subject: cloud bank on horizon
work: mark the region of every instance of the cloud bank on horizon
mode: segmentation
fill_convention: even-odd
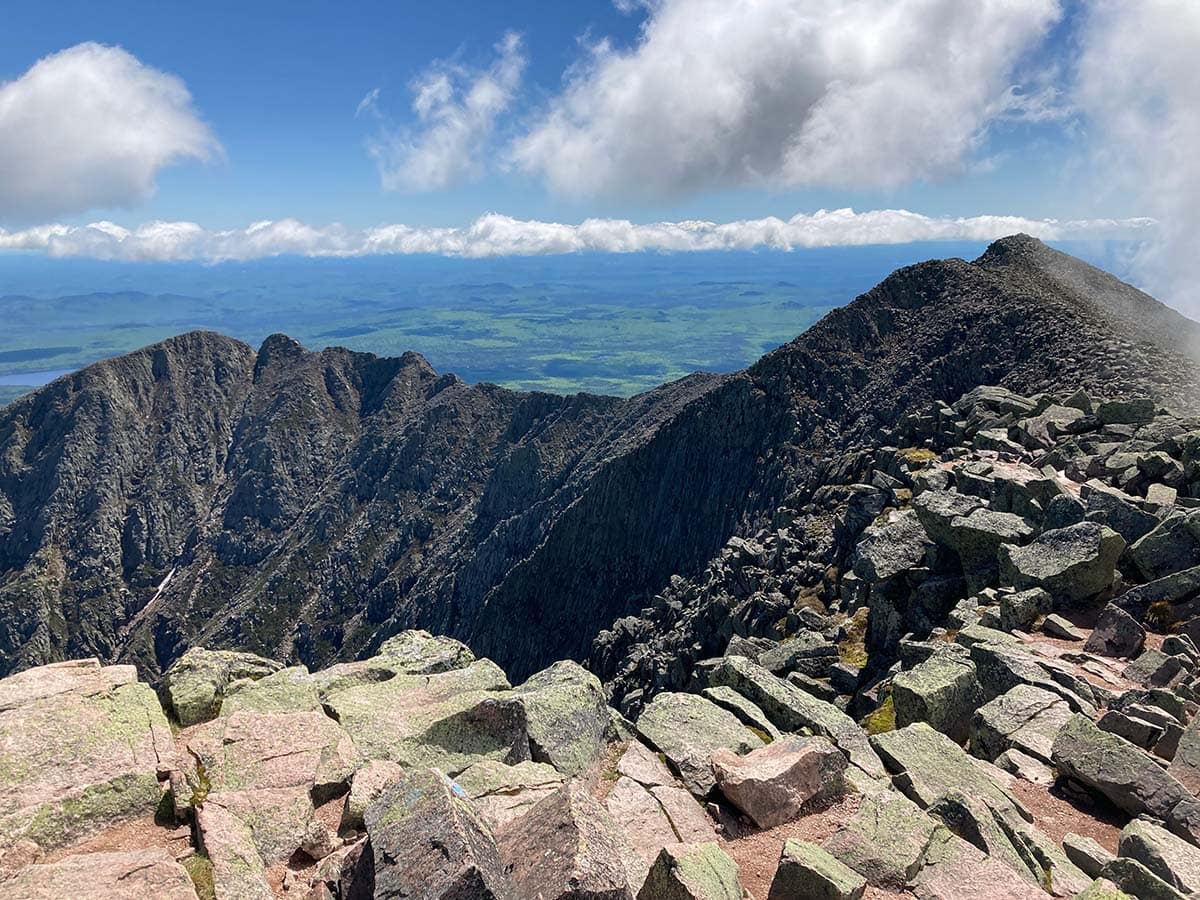
[[[191,222],[152,222],[130,230],[107,221],[81,226],[52,225],[11,232],[0,229],[0,249],[44,252],[56,258],[82,257],[131,262],[247,260],[287,254],[323,257],[432,254],[472,258],[579,253],[684,252],[767,249],[790,250],[801,248],[943,241],[989,241],[1021,231],[1048,240],[1139,240],[1154,235],[1157,226],[1153,219],[1039,220],[1008,216],[930,217],[904,210],[855,211],[844,209],[797,215],[786,221],[775,217],[726,223],[691,221],[639,224],[617,219],[588,219],[577,225],[519,219],[490,213],[463,228],[423,227],[395,224],[355,230],[338,225],[314,226],[292,219],[258,222],[241,229],[211,231]]]
[[[643,17],[639,33],[627,47],[585,35],[559,86],[547,93],[528,83],[530,52],[518,34],[503,34],[485,65],[435,60],[411,84],[407,114],[392,119],[379,89],[368,90],[355,114],[376,123],[365,150],[376,163],[382,189],[411,193],[439,191],[493,176],[526,180],[528,189],[568,198],[703,198],[724,191],[884,191],[963,178],[990,165],[994,136],[1015,123],[1035,124],[1076,147],[1075,171],[1062,182],[1080,196],[1121,195],[1142,219],[1062,221],[991,215],[932,217],[900,210],[818,212],[793,219],[643,224],[599,218],[568,225],[488,214],[461,228],[385,225],[363,230],[284,219],[217,231],[192,222],[152,222],[138,226],[42,224],[95,209],[132,208],[154,194],[157,176],[169,165],[221,157],[224,151],[178,77],[150,68],[122,49],[85,43],[46,57],[0,88],[0,227],[0,248],[124,260],[245,259],[278,254],[440,253],[467,256],[595,251],[686,250],[991,238],[1020,229],[1047,238],[1131,236],[1141,240],[1134,273],[1146,287],[1181,308],[1200,309],[1200,255],[1194,252],[1200,216],[1200,4],[1192,0],[1002,0],[984,3],[938,0],[612,0],[622,11]]]

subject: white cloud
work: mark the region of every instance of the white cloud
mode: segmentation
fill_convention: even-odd
[[[385,190],[434,191],[479,176],[499,116],[511,106],[527,63],[519,35],[509,33],[496,45],[496,59],[488,69],[476,72],[448,63],[436,63],[412,84],[412,107],[420,127],[397,131],[385,125],[378,136],[368,142],[368,150],[377,163]],[[359,105],[358,114],[366,110],[378,113],[379,92],[375,89]]]
[[[977,147],[988,124],[1013,104],[1011,74],[1061,15],[1059,0],[843,0],[660,0],[652,5],[638,44],[626,52],[601,42],[532,129],[514,144],[516,164],[565,194],[590,196],[612,191],[670,195],[727,186],[887,188],[960,171]]]
[[[1161,222],[1159,240],[1148,243],[1134,261],[1134,272],[1155,295],[1192,316],[1200,315],[1200,63],[1200,4],[1192,0],[1093,0],[1081,34],[1082,52],[1078,66],[1075,102],[1087,117],[1089,143],[1096,148],[1102,179],[1109,189],[1126,193]]]
[[[0,229],[0,251],[35,251],[54,257],[87,257],[120,261],[245,260],[287,254],[321,257],[424,254],[469,257],[564,254],[582,252],[620,253],[776,249],[959,240],[988,241],[1020,231],[1051,240],[1144,238],[1155,231],[1152,219],[1062,221],[1003,216],[934,218],[903,210],[857,211],[842,209],[797,215],[787,221],[773,217],[724,223],[689,221],[640,224],[614,219],[588,219],[577,225],[524,220],[487,213],[465,228],[416,227],[399,224],[356,230],[337,225],[315,227],[292,219],[258,222],[237,230],[211,231],[189,222],[152,222],[131,230],[106,221],[84,226],[50,225],[10,233]]]
[[[145,65],[121,48],[84,43],[43,58],[17,80],[0,84],[0,221],[34,221],[95,208],[126,207],[151,197],[159,170],[183,159],[207,159],[221,151],[215,137],[194,110],[189,93],[180,79]]]
[[[357,107],[355,113],[356,118],[362,115],[367,114],[379,116],[378,104],[381,94],[381,88],[377,87],[371,90],[362,98]]]

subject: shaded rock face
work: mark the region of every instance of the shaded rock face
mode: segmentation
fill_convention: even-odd
[[[365,819],[375,858],[375,896],[379,898],[438,898],[477,897],[483,900],[517,900],[506,873],[491,833],[479,819],[471,806],[457,795],[454,784],[434,770],[413,770],[377,798],[366,811]]]
[[[738,868],[735,862],[713,842],[693,845],[679,844],[664,848],[652,867],[643,887],[637,896],[638,900],[741,900],[742,891],[738,881]]]
[[[831,457],[897,423],[912,408],[988,383],[1028,392],[1067,383],[1090,390],[1113,388],[1194,405],[1196,366],[1185,354],[1196,327],[1126,285],[1024,237],[998,243],[973,264],[954,259],[908,267],[741,374],[691,377],[633,399],[523,394],[438,375],[415,353],[391,360],[336,349],[311,354],[282,335],[269,338],[258,351],[213,334],[189,334],[66,377],[0,412],[0,672],[85,653],[132,661],[157,676],[190,646],[226,647],[319,666],[372,653],[388,635],[413,626],[461,638],[519,680],[559,658],[584,659],[597,632],[640,609],[677,574],[696,575],[734,532],[763,524],[787,495],[826,481]],[[1060,415],[1044,427],[1076,426]]]
[[[497,835],[500,852],[509,862],[507,870],[517,897],[543,897],[558,900],[626,900],[631,896],[615,825],[604,808],[583,789],[570,787],[561,789],[532,808],[528,818],[511,823]]]
[[[768,900],[788,900],[795,897],[811,898],[811,900],[859,900],[865,891],[866,881],[863,877],[832,856],[819,846],[796,839],[789,839],[785,844],[779,866],[768,895]]]

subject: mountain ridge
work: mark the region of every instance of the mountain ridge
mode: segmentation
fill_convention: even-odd
[[[698,573],[730,536],[761,524],[847,450],[886,434],[915,403],[954,399],[979,383],[994,383],[1029,393],[1068,383],[1104,394],[1146,394],[1191,410],[1197,408],[1199,327],[1109,276],[1020,235],[998,242],[973,263],[948,259],[907,267],[740,373],[692,376],[631,398],[523,393],[438,374],[415,352],[391,359],[335,348],[311,353],[281,334],[267,339],[259,350],[212,333],[189,333],[58,380],[0,412],[0,672],[80,654],[135,662],[152,678],[190,645],[235,646],[313,665],[369,654],[386,636],[412,626],[452,634],[522,678],[553,658],[587,658],[593,637],[613,621],[638,610],[675,575]]]

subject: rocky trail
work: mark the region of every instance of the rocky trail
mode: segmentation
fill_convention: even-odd
[[[131,667],[86,659],[31,668],[0,680],[0,889],[17,898],[424,898],[723,900],[1047,898],[1185,898],[1200,888],[1200,421],[1141,396],[1093,397],[1083,390],[1027,396],[987,385],[907,413],[879,446],[850,449],[832,468],[841,473],[778,511],[769,527],[729,541],[700,576],[674,579],[649,607],[597,637],[590,666],[561,660],[519,682],[457,640],[410,629],[385,640],[369,657],[314,670],[238,651],[191,648],[166,669],[156,692]]]

